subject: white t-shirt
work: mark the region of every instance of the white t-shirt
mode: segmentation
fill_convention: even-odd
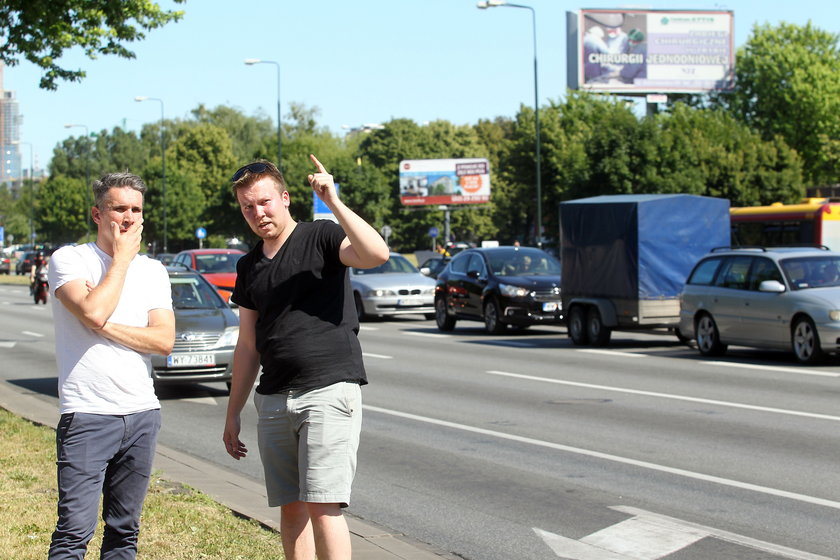
[[[71,280],[83,279],[95,285],[99,285],[113,259],[92,243],[84,245],[63,247],[52,254],[49,270],[49,285],[52,296],[58,371],[59,406],[61,414],[75,412],[122,415],[160,408],[151,377],[151,359],[149,354],[143,354],[106,338],[84,325],[55,297],[55,290]],[[131,326],[143,327],[148,325],[148,312],[154,309],[172,309],[171,290],[168,275],[162,263],[138,254],[130,264],[118,304],[109,319],[110,322]]]

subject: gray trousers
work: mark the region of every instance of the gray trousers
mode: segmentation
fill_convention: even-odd
[[[133,560],[136,555],[141,510],[148,487],[157,437],[161,422],[160,409],[121,416],[79,413],[62,414],[57,428],[58,520],[49,551],[49,560],[83,560],[89,542],[95,531],[98,521],[100,494],[103,498],[102,513],[105,526],[100,559],[105,560]]]

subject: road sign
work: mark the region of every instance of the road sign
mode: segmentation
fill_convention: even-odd
[[[206,236],[206,229],[202,227],[198,227],[195,231],[195,236],[199,239],[204,239]]]
[[[433,238],[435,238],[439,235],[439,231],[437,227],[430,227],[428,231],[429,236]]]

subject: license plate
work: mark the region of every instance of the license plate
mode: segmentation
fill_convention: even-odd
[[[560,305],[556,302],[546,302],[542,304],[542,311],[548,313],[557,311]]]
[[[172,354],[167,357],[167,367],[207,366],[211,366],[215,365],[215,354]]]
[[[400,306],[418,306],[422,305],[422,301],[418,299],[401,299],[397,301],[397,305]]]

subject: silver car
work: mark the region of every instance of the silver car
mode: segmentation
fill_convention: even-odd
[[[409,261],[403,256],[397,253],[391,253],[388,261],[381,266],[370,269],[350,268],[350,277],[358,316],[360,321],[370,318],[406,314],[422,314],[428,319],[434,318],[434,294],[435,280],[424,275]]]
[[[723,355],[729,344],[792,351],[799,362],[805,364],[819,363],[827,353],[836,353],[840,346],[840,253],[817,248],[795,248],[749,248],[716,250],[699,261],[687,279],[680,302],[680,332],[687,336],[692,332],[700,353],[709,356]]]
[[[226,382],[229,388],[232,375],[233,355],[239,332],[239,318],[211,284],[196,271],[178,265],[168,267],[176,325],[175,343],[171,354],[167,356],[152,355],[152,376],[156,383],[215,382]]]

